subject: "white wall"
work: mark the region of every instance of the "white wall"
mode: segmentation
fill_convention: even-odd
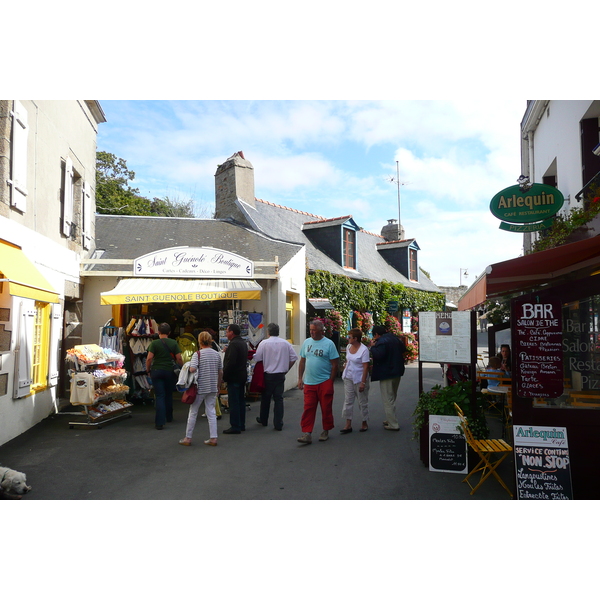
[[[556,158],[558,188],[566,198],[570,196],[574,201],[574,195],[580,191],[586,182],[582,182],[581,163],[580,123],[592,101],[550,101],[548,108],[545,112],[535,132],[534,139],[534,177],[529,178],[534,182],[541,183],[543,177],[552,163]]]
[[[6,330],[11,332],[11,351],[2,353],[0,373],[8,373],[7,393],[0,398],[0,445],[19,435],[54,412],[57,407],[56,387],[51,387],[21,399],[13,399],[14,373],[15,369],[14,354],[16,343],[16,325],[20,298],[8,296],[8,286],[4,286],[0,306],[11,306],[10,322],[5,324]],[[48,239],[42,235],[12,220],[0,216],[0,238],[21,247],[25,255],[38,269],[58,293],[62,303],[64,299],[65,282],[78,282],[79,258],[77,254]],[[53,340],[56,345],[59,340]]]

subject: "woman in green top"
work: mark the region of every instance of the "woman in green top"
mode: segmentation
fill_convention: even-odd
[[[146,369],[151,378],[155,394],[155,426],[157,430],[162,430],[165,423],[173,421],[173,399],[172,394],[175,383],[174,360],[180,368],[183,364],[180,348],[176,341],[168,337],[171,331],[169,324],[163,322],[158,328],[159,340],[153,340],[149,346],[146,362]]]

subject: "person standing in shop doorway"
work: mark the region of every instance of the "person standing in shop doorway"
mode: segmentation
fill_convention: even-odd
[[[301,428],[303,435],[299,437],[297,441],[303,444],[310,444],[312,440],[312,433],[315,421],[317,407],[320,403],[322,418],[323,430],[318,441],[328,441],[328,431],[334,428],[334,420],[332,410],[334,391],[334,381],[338,371],[339,354],[334,343],[324,335],[324,323],[315,319],[309,324],[310,339],[305,340],[301,348],[298,372],[298,389],[304,390],[304,409],[301,419]]]
[[[383,424],[384,428],[388,430],[399,431],[399,425],[396,414],[396,398],[401,378],[405,371],[404,357],[407,351],[406,347],[402,340],[382,326],[376,326],[372,329],[373,337],[370,350],[373,361],[371,380],[380,382],[380,391],[386,418]]]
[[[173,391],[176,379],[174,370],[177,364],[180,368],[183,364],[180,347],[175,340],[169,338],[171,329],[168,323],[163,323],[158,327],[159,339],[151,342],[148,348],[146,363],[146,369],[151,378],[155,396],[155,426],[157,430],[162,430],[165,424],[173,421]]]
[[[253,358],[255,362],[263,361],[264,377],[264,389],[261,395],[260,416],[256,417],[257,422],[267,427],[272,397],[274,402],[273,417],[274,428],[280,432],[283,427],[283,419],[284,413],[283,398],[285,379],[287,373],[298,359],[297,355],[292,346],[288,341],[279,337],[279,325],[273,322],[267,325],[268,338],[260,342]]]
[[[247,379],[248,345],[240,336],[241,330],[238,324],[230,324],[227,329],[226,334],[229,343],[225,352],[223,367],[223,379],[227,384],[229,407],[230,427],[222,432],[225,434],[239,434],[245,430],[246,407],[245,402],[245,386]]]

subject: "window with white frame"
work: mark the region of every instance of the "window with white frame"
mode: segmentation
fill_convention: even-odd
[[[87,203],[88,209],[88,213],[85,217],[89,223],[90,219],[91,207],[91,190],[88,185],[85,185],[81,177],[74,168],[73,162],[68,155],[65,160],[61,162],[62,174],[61,205],[62,217],[61,232],[63,236],[74,239],[77,234],[77,230],[78,220],[83,217],[83,212]],[[90,227],[87,227],[88,242],[89,244],[89,231]],[[90,198],[86,201],[86,194],[89,194]],[[84,225],[82,223],[82,229],[79,233],[83,233],[83,229]],[[81,242],[83,246],[83,238]]]
[[[28,118],[26,108],[16,99],[13,104],[13,111],[11,112],[12,122],[12,133],[10,157],[11,174],[8,182],[11,188],[11,206],[16,209],[22,212],[26,212],[27,186],[27,155],[28,133]]]

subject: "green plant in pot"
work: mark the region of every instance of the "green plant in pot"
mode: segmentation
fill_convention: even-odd
[[[423,426],[428,423],[428,415],[449,415],[456,416],[455,402],[460,406],[468,420],[470,428],[474,436],[479,439],[485,439],[489,437],[489,428],[484,414],[485,398],[481,392],[477,392],[475,396],[475,412],[472,406],[472,384],[469,380],[444,387],[438,385],[434,386],[430,391],[421,393],[413,414],[413,439],[418,439]]]

